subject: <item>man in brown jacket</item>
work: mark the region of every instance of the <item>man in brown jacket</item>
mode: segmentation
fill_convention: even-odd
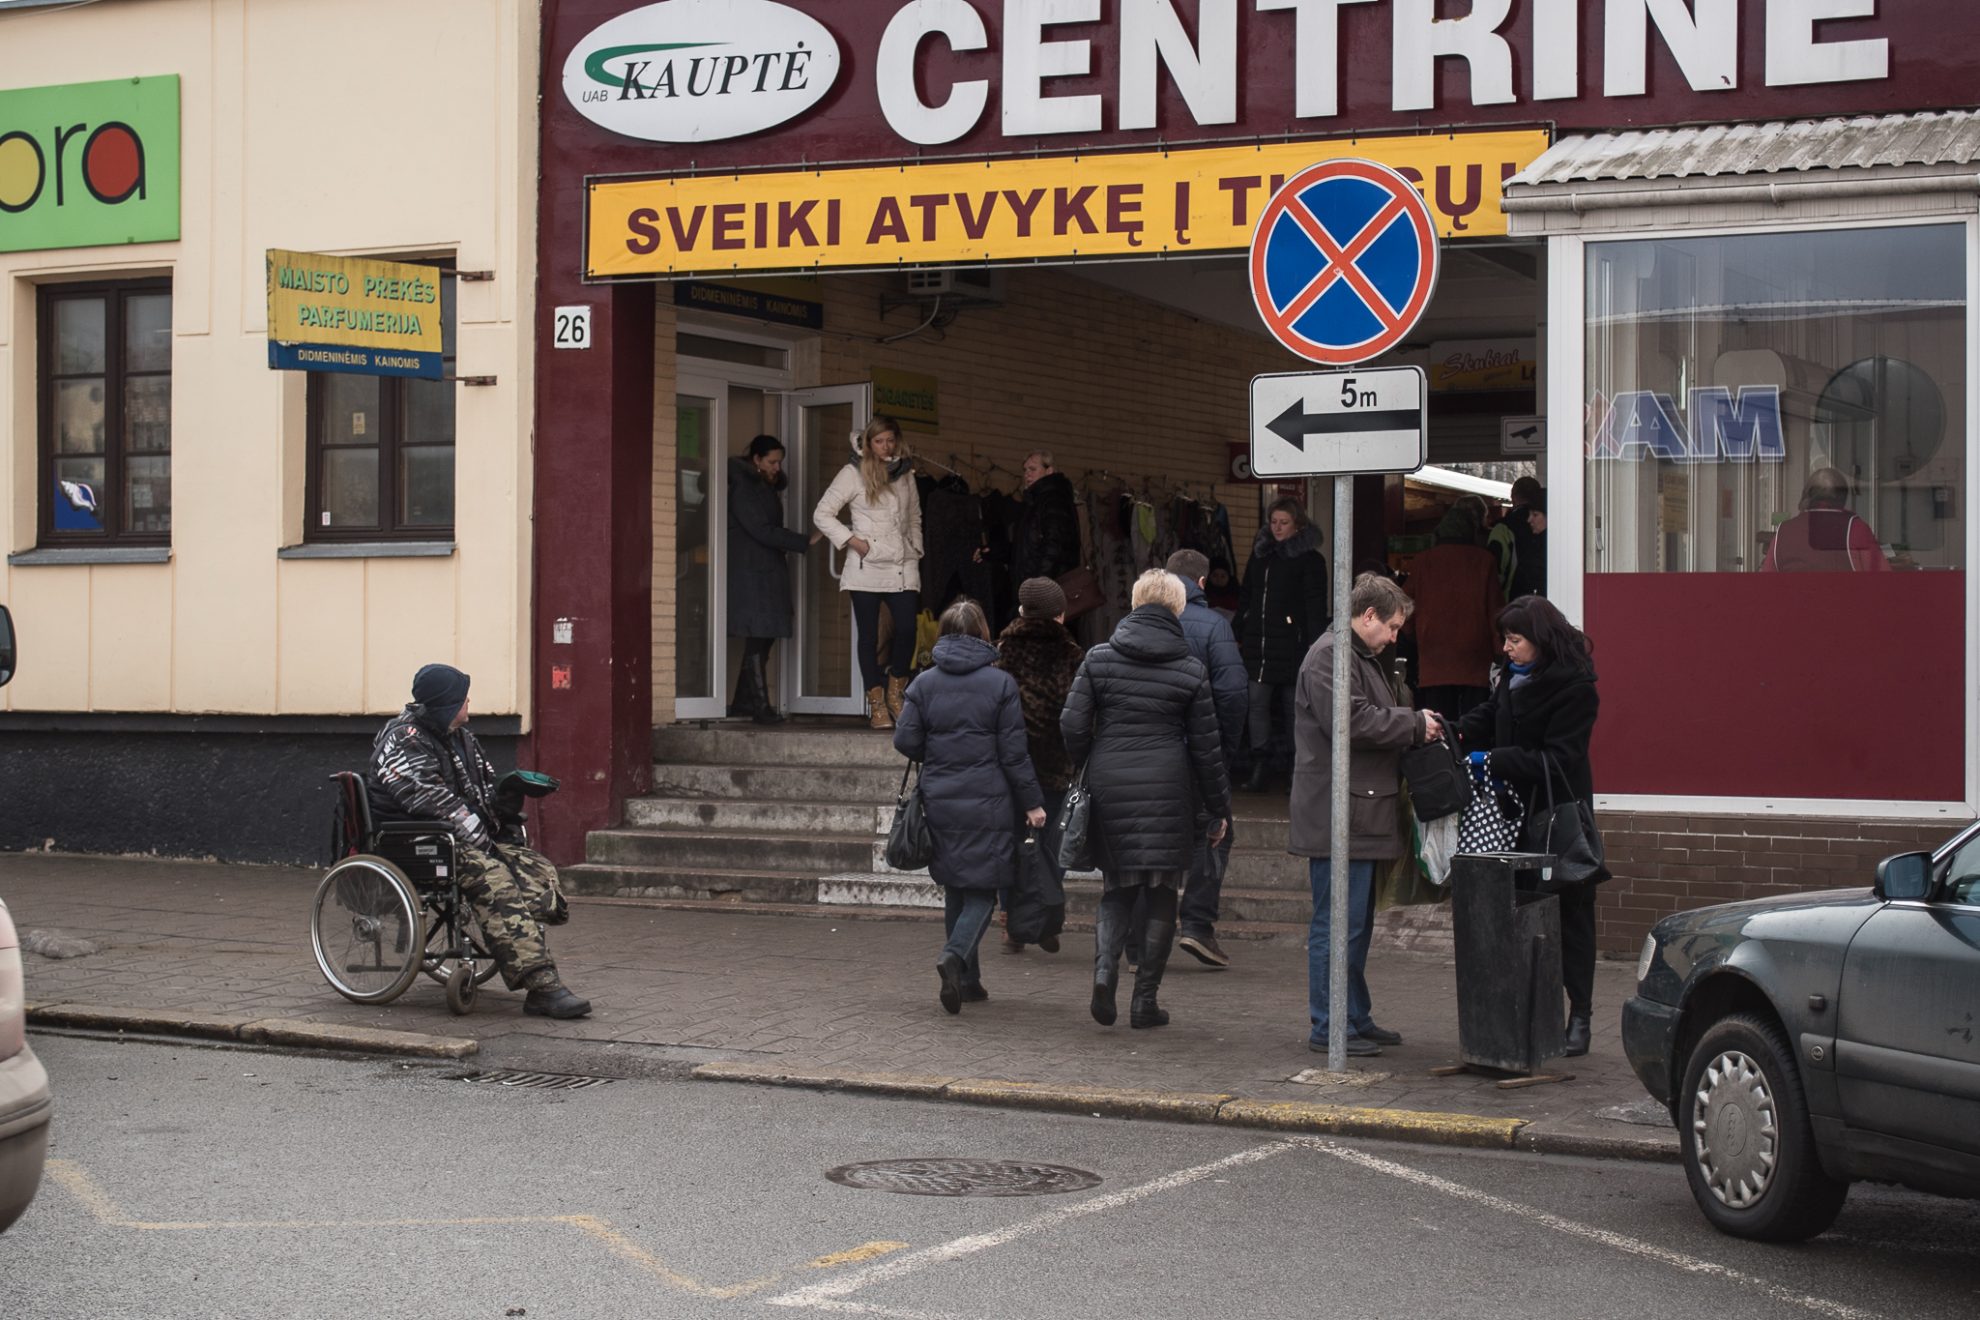
[[[1406,748],[1444,736],[1437,715],[1400,706],[1377,656],[1395,641],[1415,606],[1396,583],[1372,573],[1356,578],[1350,598],[1352,657],[1350,711],[1348,1055],[1378,1055],[1383,1045],[1401,1045],[1402,1037],[1375,1024],[1364,971],[1372,935],[1374,864],[1403,856],[1400,803],[1401,755]],[[1289,852],[1308,858],[1313,911],[1308,940],[1310,1050],[1328,1052],[1330,1026],[1332,741],[1334,635],[1330,630],[1308,650],[1295,686],[1295,762],[1291,799]]]
[[[1461,496],[1437,527],[1433,547],[1416,555],[1410,564],[1407,590],[1417,607],[1411,621],[1418,648],[1417,703],[1452,724],[1490,697],[1489,674],[1499,643],[1495,621],[1504,601],[1496,557],[1484,546],[1483,503],[1477,496]]]

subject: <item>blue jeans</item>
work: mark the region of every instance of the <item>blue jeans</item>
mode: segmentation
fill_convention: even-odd
[[[978,947],[995,911],[996,891],[985,889],[967,889],[944,887],[946,941],[942,953],[944,959],[953,954],[965,963],[964,986],[977,986],[981,981]]]
[[[1374,1026],[1370,993],[1365,978],[1365,967],[1372,937],[1374,861],[1356,860],[1350,862],[1347,1001],[1349,1035],[1360,1034]],[[1310,1040],[1324,1044],[1328,1039],[1330,1026],[1331,920],[1331,861],[1317,857],[1309,860],[1309,873],[1314,909],[1308,938]]]

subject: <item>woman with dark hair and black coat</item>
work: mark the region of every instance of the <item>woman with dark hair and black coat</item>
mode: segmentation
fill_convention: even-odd
[[[1292,697],[1306,653],[1327,627],[1331,617],[1328,563],[1319,548],[1319,533],[1296,498],[1276,500],[1257,536],[1243,582],[1244,601],[1234,628],[1240,642],[1250,689],[1248,725],[1252,764],[1245,790],[1264,791],[1275,772],[1291,766]]]
[[[929,874],[944,889],[946,942],[938,965],[940,1003],[949,1014],[960,1013],[961,1002],[986,1000],[976,951],[993,914],[997,892],[1010,884],[1019,819],[1035,828],[1046,824],[1042,793],[1030,762],[1020,694],[1015,679],[995,666],[998,657],[982,607],[964,597],[949,606],[940,619],[940,634],[932,649],[933,666],[908,685],[894,736],[895,748],[923,766],[920,787],[935,848]]]
[[[1544,808],[1550,773],[1555,801],[1575,798],[1594,810],[1590,742],[1600,707],[1591,648],[1586,638],[1546,598],[1530,595],[1512,601],[1497,616],[1505,657],[1490,701],[1469,711],[1458,725],[1458,735],[1476,773],[1502,780],[1519,800]],[[1595,883],[1568,884],[1559,891],[1562,932],[1563,983],[1570,1002],[1565,1051],[1570,1057],[1586,1054],[1590,1041],[1595,954]]]
[[[726,711],[731,716],[749,716],[757,723],[776,724],[784,719],[770,699],[767,676],[768,660],[776,639],[792,635],[792,604],[787,555],[801,554],[823,537],[819,531],[807,535],[785,527],[781,495],[788,483],[782,467],[786,449],[775,436],[756,435],[743,454],[730,459],[728,511],[728,633],[744,640],[735,698]]]
[[[1230,794],[1208,672],[1191,653],[1179,618],[1187,600],[1183,581],[1165,570],[1148,570],[1133,586],[1132,610],[1106,642],[1089,651],[1075,678],[1060,723],[1073,764],[1085,764],[1085,788],[1091,799],[1090,838],[1105,887],[1096,919],[1096,955],[1091,1014],[1102,1026],[1115,1023],[1118,970],[1136,900],[1145,895],[1147,910],[1129,1020],[1135,1029],[1165,1025],[1170,1015],[1158,1006],[1157,995],[1176,933],[1179,890],[1191,867],[1200,819],[1209,817],[1208,841],[1217,844],[1229,827]]]

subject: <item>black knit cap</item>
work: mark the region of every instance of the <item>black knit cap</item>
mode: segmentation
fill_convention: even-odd
[[[423,666],[416,674],[412,686],[412,697],[434,720],[443,725],[450,724],[467,699],[471,680],[469,675],[451,666],[436,663]]]

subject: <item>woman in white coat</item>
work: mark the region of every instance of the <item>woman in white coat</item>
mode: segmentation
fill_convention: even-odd
[[[812,513],[815,528],[847,555],[840,577],[840,590],[851,593],[856,629],[856,649],[872,729],[891,729],[900,710],[913,659],[923,543],[919,494],[898,423],[890,417],[875,414],[854,446],[854,455],[823,494]],[[890,612],[892,627],[888,661],[883,668],[876,651],[881,608]]]

